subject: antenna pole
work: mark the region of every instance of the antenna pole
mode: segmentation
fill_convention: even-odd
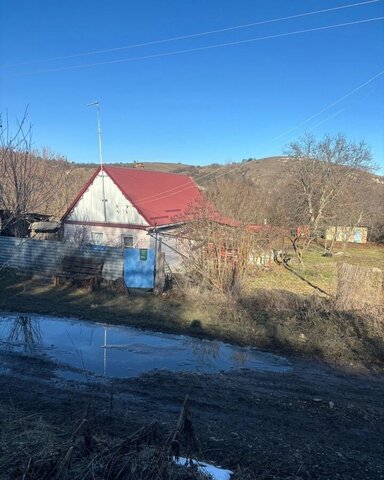
[[[106,201],[105,194],[105,185],[103,165],[102,146],[102,135],[100,118],[100,114],[99,101],[95,101],[87,105],[88,106],[96,106],[97,112],[97,120],[98,136],[99,150],[100,170],[102,181],[102,196],[103,208],[104,218],[105,224],[107,221]]]
[[[100,116],[99,101],[96,102],[97,112],[97,118],[98,130],[99,150],[99,155],[101,171],[103,170],[103,166],[102,147],[102,134],[101,129]]]

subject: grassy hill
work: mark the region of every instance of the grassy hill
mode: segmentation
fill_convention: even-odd
[[[150,170],[183,174],[190,176],[207,194],[223,215],[235,217],[240,220],[255,223],[263,223],[266,219],[274,224],[282,224],[284,220],[285,194],[291,183],[292,176],[289,158],[281,156],[275,156],[259,159],[246,159],[241,162],[221,165],[216,163],[204,166],[195,166],[178,163],[154,162],[143,162],[143,170]],[[61,216],[84,184],[90,177],[99,164],[95,163],[81,164],[72,162],[65,189],[52,200],[49,213]],[[372,218],[377,216],[379,198],[384,198],[384,176],[370,174],[359,174],[358,185],[363,185],[363,190],[367,192],[367,197],[364,202],[370,201],[370,207],[365,209],[364,217],[370,220],[370,224],[365,225],[377,229],[378,221]],[[108,164],[121,167],[134,168],[136,163],[121,162]],[[351,185],[353,191],[356,187]]]
[[[200,185],[205,185],[214,178],[229,178],[233,180],[247,178],[252,181],[261,181],[266,184],[273,182],[277,179],[288,174],[289,158],[282,156],[274,156],[265,158],[244,160],[238,163],[220,164],[215,163],[204,166],[196,166],[179,163],[153,162],[143,162],[144,170],[150,170],[185,174],[191,176]],[[98,167],[98,163],[74,164],[79,170],[90,175],[93,170]],[[384,185],[384,176],[370,174],[373,183]],[[107,165],[130,168],[134,168],[136,164],[127,162],[128,163],[121,162],[119,163],[111,163]]]

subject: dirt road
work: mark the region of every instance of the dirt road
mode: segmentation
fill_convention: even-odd
[[[293,370],[288,373],[268,373],[241,371],[211,375],[201,374],[160,372],[144,374],[134,379],[90,381],[63,379],[77,374],[46,360],[3,351],[0,355],[1,364],[0,397],[2,404],[9,404],[28,413],[37,413],[50,423],[65,427],[88,414],[94,431],[123,437],[154,418],[158,419],[164,432],[169,431],[174,426],[184,398],[188,393],[196,431],[201,444],[201,458],[233,470],[239,467],[255,474],[247,478],[278,479],[384,479],[384,379],[353,375],[335,371],[323,366],[293,361]]]

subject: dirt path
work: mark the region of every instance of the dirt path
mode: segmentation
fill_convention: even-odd
[[[283,374],[242,371],[212,375],[174,374],[166,371],[146,374],[136,378],[124,380],[83,382],[63,379],[63,375],[73,375],[47,360],[2,352],[0,358],[2,367],[0,379],[0,399],[3,404],[9,404],[28,413],[38,413],[51,424],[64,426],[81,418],[87,413],[95,430],[123,437],[154,418],[159,419],[163,430],[167,431],[174,426],[185,395],[189,394],[192,413],[202,449],[201,458],[234,470],[240,465],[255,474],[252,478],[275,479],[379,479],[384,478],[384,381],[380,379],[344,374],[319,365],[294,362],[292,372]]]

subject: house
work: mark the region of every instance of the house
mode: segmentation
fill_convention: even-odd
[[[326,240],[330,241],[334,240],[338,242],[359,243],[366,243],[367,241],[368,229],[365,227],[339,226],[331,226],[326,228],[325,236]]]
[[[153,232],[173,227],[182,222],[186,211],[190,205],[198,199],[201,194],[199,188],[191,178],[185,175],[132,168],[106,166],[98,168],[80,191],[62,218],[65,241],[124,247],[150,248],[153,244]]]

